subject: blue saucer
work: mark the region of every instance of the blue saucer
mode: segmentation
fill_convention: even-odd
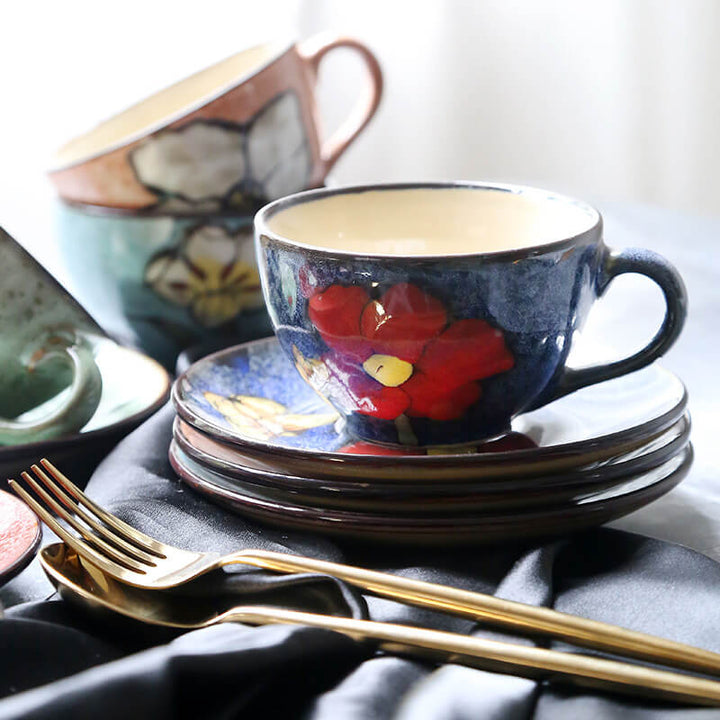
[[[172,396],[179,417],[197,430],[247,456],[259,457],[270,462],[331,463],[334,474],[357,474],[391,464],[399,472],[451,466],[456,471],[480,472],[483,467],[506,467],[525,472],[539,462],[550,463],[552,468],[576,466],[628,451],[651,440],[679,419],[687,405],[687,393],[681,380],[657,363],[637,372],[578,391],[536,411],[519,416],[513,422],[511,435],[481,446],[447,447],[426,452],[416,448],[389,448],[355,441],[347,434],[336,412],[305,383],[273,337],[229,348],[196,361],[174,384]]]

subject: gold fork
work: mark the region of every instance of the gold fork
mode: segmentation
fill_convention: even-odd
[[[82,492],[45,458],[39,461],[52,479],[37,464],[30,467],[52,494],[48,493],[28,472],[22,472],[22,477],[41,500],[42,505],[14,480],[9,480],[10,486],[71,549],[113,578],[132,586],[150,589],[169,589],[186,583],[210,571],[232,564],[241,564],[281,572],[311,572],[333,576],[372,594],[410,604],[455,614],[527,634],[556,638],[571,644],[690,670],[720,675],[720,654],[666,639],[545,608],[502,599],[493,596],[336,563],[272,551],[248,549],[222,556],[216,553],[192,552],[163,543],[142,533],[103,509]],[[53,512],[79,534],[74,533],[58,521]]]

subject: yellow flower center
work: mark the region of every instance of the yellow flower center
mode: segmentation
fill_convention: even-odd
[[[191,303],[194,313],[203,324],[209,326],[218,325],[235,317],[248,305],[252,304],[252,300],[260,292],[260,281],[258,271],[243,261],[236,261],[230,264],[223,264],[211,257],[201,257],[194,260],[193,265],[195,271],[191,278],[191,286],[194,293]]]
[[[413,365],[394,356],[379,354],[374,354],[363,363],[363,368],[371,377],[387,387],[396,387],[402,384],[409,379],[413,372]]]

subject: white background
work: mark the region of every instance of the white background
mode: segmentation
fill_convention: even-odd
[[[414,0],[205,0],[201,1],[131,0],[116,3],[66,0],[62,2],[6,2],[2,8],[0,146],[0,223],[53,267],[56,261],[46,206],[51,193],[42,175],[54,150],[66,140],[143,97],[250,44],[284,34],[302,38],[327,30],[359,37],[375,50],[384,70],[387,92],[375,121],[335,167],[335,183],[400,179],[481,179],[535,184],[595,201],[630,200],[703,214],[719,214],[720,98],[717,70],[720,66],[720,3],[713,0]],[[328,59],[321,75],[321,104],[329,127],[339,122],[363,80],[357,62],[340,52]]]

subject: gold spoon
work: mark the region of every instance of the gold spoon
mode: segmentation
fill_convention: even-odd
[[[489,640],[447,632],[402,625],[331,616],[263,606],[232,606],[232,600],[215,598],[181,597],[163,591],[141,589],[120,583],[80,557],[66,545],[59,543],[45,547],[40,554],[41,565],[62,598],[90,611],[113,612],[144,623],[185,630],[198,629],[225,622],[237,622],[252,625],[277,624],[296,624],[333,630],[359,641],[369,642],[380,651],[443,663],[452,663],[541,680],[548,680],[691,704],[720,706],[720,682],[699,677],[606,659]]]

